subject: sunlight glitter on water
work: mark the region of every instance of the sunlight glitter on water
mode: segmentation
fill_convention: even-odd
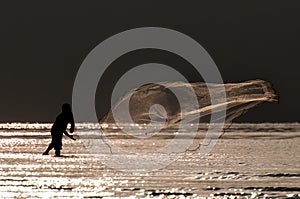
[[[51,140],[50,132],[51,124],[30,124],[15,123],[11,124],[0,124],[0,144],[1,148],[0,155],[0,198],[12,198],[16,197],[23,198],[57,198],[112,197],[162,197],[176,198],[183,197],[209,197],[213,198],[224,197],[256,198],[281,197],[297,197],[300,192],[299,184],[300,180],[300,148],[299,144],[300,138],[300,124],[233,124],[219,140],[212,152],[206,156],[201,158],[194,152],[187,153],[183,157],[167,167],[157,171],[143,174],[136,172],[121,172],[107,167],[101,160],[91,155],[82,144],[79,138],[76,142],[64,137],[62,154],[66,157],[58,158],[52,157],[53,151],[49,157],[41,155]],[[125,144],[128,149],[138,146],[130,143],[145,144],[142,140],[139,142],[122,138],[112,129],[115,134],[113,138]],[[100,129],[98,124],[77,124],[77,131],[86,132]],[[155,144],[161,141],[159,136],[149,144],[159,147]]]

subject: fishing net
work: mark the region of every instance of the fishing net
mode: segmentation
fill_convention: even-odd
[[[101,119],[100,124],[106,137],[110,140],[111,144],[115,144],[119,146],[137,146],[127,148],[133,152],[147,152],[166,145],[173,139],[192,139],[195,141],[189,147],[190,150],[197,149],[201,144],[201,138],[205,138],[205,132],[211,123],[215,123],[224,122],[223,129],[228,128],[232,121],[242,115],[248,110],[264,102],[272,102],[277,101],[277,97],[273,90],[268,82],[261,80],[253,80],[241,83],[215,84],[210,84],[198,82],[194,83],[174,82],[166,82],[149,84],[130,91],[113,106],[111,110]],[[189,129],[197,124],[197,135],[190,137],[189,133]],[[195,97],[196,95],[197,104],[191,102]],[[117,113],[119,119],[116,121],[114,113]],[[181,96],[178,100],[178,95],[174,94],[174,90]],[[226,98],[221,92],[225,90]],[[185,125],[182,129],[179,125]],[[124,112],[124,107],[128,109]],[[211,117],[213,112],[215,117]],[[148,146],[153,144],[153,148]],[[122,143],[119,142],[121,137]],[[129,135],[128,131],[132,132]]]

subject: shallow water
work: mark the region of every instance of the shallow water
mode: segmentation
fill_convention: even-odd
[[[161,170],[148,173],[128,172],[118,171],[108,167],[99,159],[92,156],[79,139],[75,142],[65,137],[63,141],[63,148],[62,153],[65,157],[53,158],[54,152],[47,156],[40,155],[45,150],[51,139],[49,131],[50,124],[24,124],[0,124],[0,174],[0,198],[77,198],[122,197],[136,196],[140,198],[149,197],[204,197],[221,198],[225,197],[254,198],[295,198],[300,197],[300,124],[293,123],[289,124],[233,124],[219,140],[212,151],[204,157],[200,158],[198,152],[190,152],[183,154],[181,158]],[[97,125],[91,124],[77,124],[78,132],[97,131]],[[121,143],[126,143],[123,147],[130,149],[137,146],[129,144],[128,139],[114,134],[114,139]],[[160,136],[156,136],[156,141],[160,142]],[[110,132],[116,132],[113,128]]]

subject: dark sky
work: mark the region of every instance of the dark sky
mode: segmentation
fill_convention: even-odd
[[[31,1],[8,1],[0,3],[0,71],[1,77],[0,81],[1,89],[0,122],[15,121],[53,121],[60,110],[60,105],[65,102],[71,102],[73,83],[80,65],[89,52],[102,41],[111,36],[125,30],[134,28],[152,26],[170,28],[186,34],[198,41],[209,53],[219,68],[225,82],[239,82],[252,79],[263,79],[272,83],[280,98],[280,104],[264,104],[250,111],[238,120],[242,122],[293,122],[298,121],[299,102],[300,56],[300,0],[283,1],[279,0],[237,1],[198,1],[82,1],[78,3],[74,1],[47,1]],[[139,52],[135,55],[127,55],[119,65],[131,65],[145,63],[151,61],[166,63],[172,66],[180,63],[174,56],[154,51],[156,52]],[[105,104],[105,93],[96,98],[99,103]],[[190,74],[189,81],[195,81],[199,80],[194,74]],[[118,73],[116,66],[113,72]]]

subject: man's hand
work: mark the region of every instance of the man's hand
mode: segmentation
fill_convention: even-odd
[[[64,131],[64,134],[73,140],[77,140],[72,136],[74,135],[70,135],[67,131]]]
[[[73,140],[77,140],[72,136],[74,135],[69,135],[69,137]]]

